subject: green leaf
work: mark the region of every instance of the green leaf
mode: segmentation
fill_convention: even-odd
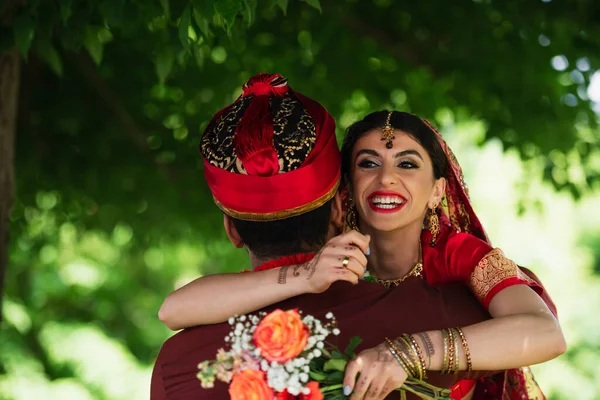
[[[40,58],[47,63],[56,75],[61,76],[63,75],[63,67],[61,58],[54,46],[47,40],[43,40],[36,44],[36,51]]]
[[[313,380],[320,382],[322,382],[326,380],[328,375],[322,372],[312,371],[310,371],[309,374],[310,378]]]
[[[125,16],[125,0],[105,0],[100,4],[99,8],[106,24],[111,27],[118,26],[128,26],[132,21],[128,20]]]
[[[100,28],[97,33],[98,39],[102,44],[104,44],[112,40],[113,39],[113,35],[111,31],[105,28]]]
[[[205,57],[202,47],[196,44],[193,44],[191,48],[192,48],[192,52],[196,61],[197,66],[202,69],[204,65],[204,61]]]
[[[72,14],[72,6],[73,0],[61,0],[59,3],[59,7],[60,11],[61,19],[64,25],[66,26],[68,21],[70,18]]]
[[[209,18],[208,16],[203,14],[198,8],[194,7],[193,12],[194,20],[204,36],[207,37],[211,34],[209,22]]]
[[[277,5],[282,10],[284,15],[287,15],[288,0],[275,0],[275,5]]]
[[[170,8],[170,1],[168,0],[160,0],[160,2],[161,4],[166,17],[169,21],[171,19]]]
[[[100,41],[98,33],[99,33],[98,29],[94,27],[88,27],[85,32],[84,39],[84,46],[88,51],[96,65],[98,65],[101,63],[103,55],[103,43]]]
[[[326,362],[324,366],[324,371],[344,371],[347,363],[348,362],[344,359],[331,359]]]
[[[242,4],[240,0],[217,0],[214,6],[215,12],[221,17],[226,28],[227,33],[229,34],[233,25],[238,14],[243,11]]]
[[[305,2],[311,6],[316,9],[321,13],[322,13],[321,5],[320,4],[320,0],[304,0]]]
[[[350,340],[350,341],[344,352],[347,357],[352,358],[353,358],[354,354],[354,351],[361,342],[362,342],[362,338],[361,338],[357,336],[353,336]]]
[[[326,348],[322,348],[324,349],[321,349],[322,354],[329,358],[331,358],[332,357],[330,352]]]
[[[343,382],[344,375],[344,371],[343,370],[341,371],[337,370],[333,372],[329,374],[328,373],[326,380],[328,384],[340,383]]]
[[[255,19],[255,15],[257,4],[257,0],[243,0],[244,8],[243,14],[245,22],[248,27],[252,25]]]
[[[15,19],[13,28],[14,32],[16,46],[23,56],[27,57],[32,41],[34,37],[34,23],[32,19],[27,15],[21,15]]]
[[[332,359],[346,359],[345,355],[338,351],[333,351],[332,354]]]
[[[171,48],[167,47],[158,52],[155,61],[155,67],[157,75],[161,84],[164,84],[172,69],[174,63],[175,57],[174,53]]]
[[[179,38],[185,50],[188,51],[189,49],[189,36],[188,29],[190,25],[191,21],[191,14],[192,10],[189,4],[184,10],[180,19],[179,28],[178,33],[179,31]]]

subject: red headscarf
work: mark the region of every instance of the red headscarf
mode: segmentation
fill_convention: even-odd
[[[434,132],[438,141],[444,152],[449,165],[450,169],[446,176],[447,182],[445,194],[448,216],[443,215],[443,220],[449,217],[449,222],[454,231],[469,233],[489,243],[490,242],[481,223],[478,218],[471,205],[467,187],[462,170],[455,155],[436,128],[428,120],[422,119],[427,126]]]

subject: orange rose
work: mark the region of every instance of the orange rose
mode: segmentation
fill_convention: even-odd
[[[310,394],[306,395],[302,394],[300,397],[301,400],[323,400],[324,398],[323,394],[321,392],[319,387],[319,383],[315,381],[312,381],[307,384],[307,387],[311,390]]]
[[[272,400],[274,397],[274,391],[267,385],[265,372],[261,371],[252,370],[245,370],[235,375],[234,376],[229,386],[229,391],[230,399],[235,400]]]
[[[267,361],[275,361],[279,363],[283,363],[299,355],[304,349],[307,343],[309,336],[309,331],[307,326],[303,323],[297,309],[284,311],[278,309],[272,312],[262,319],[258,325],[253,335],[253,339],[255,346],[261,350],[261,354]]]

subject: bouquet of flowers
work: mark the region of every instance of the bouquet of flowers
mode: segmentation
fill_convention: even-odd
[[[294,399],[307,400],[325,400],[344,399],[343,390],[344,371],[348,361],[355,357],[354,351],[361,341],[359,337],[353,337],[348,346],[343,352],[325,341],[330,334],[339,335],[335,319],[332,313],[327,313],[325,323],[309,315],[303,317],[297,309],[285,311],[278,309],[268,314],[264,312],[254,315],[243,315],[230,318],[231,331],[225,339],[229,349],[219,349],[215,360],[200,362],[198,376],[203,388],[212,388],[216,379],[229,384],[229,392],[231,399],[290,400]],[[400,389],[411,392],[425,399],[449,399],[447,390],[440,389],[410,377]]]

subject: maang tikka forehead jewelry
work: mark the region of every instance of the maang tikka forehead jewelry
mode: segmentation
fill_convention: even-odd
[[[386,146],[386,148],[390,149],[394,146],[392,142],[395,138],[394,133],[394,129],[391,125],[390,122],[393,111],[390,111],[387,117],[385,126],[382,129],[382,136],[381,141],[387,141]]]

